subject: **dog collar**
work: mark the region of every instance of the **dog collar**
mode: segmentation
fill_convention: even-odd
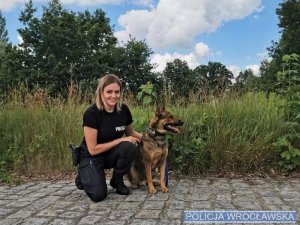
[[[165,136],[165,134],[163,133],[161,133],[149,127],[148,126],[147,131],[148,133],[154,136]]]

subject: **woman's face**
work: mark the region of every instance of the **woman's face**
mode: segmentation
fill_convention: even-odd
[[[105,109],[108,110],[113,110],[115,106],[118,102],[120,99],[121,94],[120,91],[120,87],[117,83],[113,83],[111,84],[106,86],[101,94],[101,97],[104,104]]]

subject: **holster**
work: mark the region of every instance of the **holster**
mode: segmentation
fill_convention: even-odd
[[[80,158],[81,150],[80,146],[78,146],[74,144],[70,144],[69,146],[71,150],[72,156],[72,162],[73,166],[78,166],[80,161]]]

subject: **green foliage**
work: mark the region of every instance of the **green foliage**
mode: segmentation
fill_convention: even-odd
[[[269,51],[269,55],[272,59],[271,62],[266,63],[265,61],[262,61],[261,66],[261,78],[262,90],[268,92],[275,91],[276,88],[275,85],[277,82],[277,72],[281,70],[282,57],[295,53],[300,55],[300,38],[299,40],[300,32],[300,22],[299,24],[300,16],[300,1],[296,0],[286,0],[279,3],[279,7],[276,9],[276,13],[278,16],[279,21],[278,25],[280,29],[281,36],[278,42],[272,41],[272,46],[266,49]]]
[[[223,99],[215,99],[206,103],[188,104],[184,107],[172,107],[168,108],[176,117],[185,121],[180,134],[171,134],[168,136],[170,145],[169,156],[169,164],[171,169],[177,172],[187,174],[196,174],[209,171],[218,172],[242,172],[246,173],[256,171],[265,170],[269,167],[273,167],[276,159],[272,150],[272,144],[273,140],[279,137],[285,132],[284,117],[283,111],[280,107],[284,102],[277,96],[271,93],[267,99],[264,93],[248,93],[240,97],[234,96],[229,96]],[[146,127],[149,117],[146,113],[139,111],[134,116],[136,122],[134,126],[143,122],[143,126],[138,125],[138,129]]]
[[[7,57],[6,56],[6,49],[8,45],[8,33],[6,29],[6,21],[2,14],[0,10],[0,98],[2,93],[1,89],[2,90],[4,90],[6,86],[6,71],[7,73],[6,67],[9,62]]]
[[[166,87],[166,89],[171,90],[174,94],[175,98],[180,95],[183,96],[187,97],[188,94],[191,89],[193,81],[192,76],[192,72],[190,68],[188,66],[187,62],[183,61],[179,59],[176,59],[172,62],[168,62],[165,69],[163,73],[163,77]]]
[[[1,140],[0,153],[0,176],[2,180],[6,180],[11,172],[23,174],[33,174],[45,173],[53,171],[72,171],[71,156],[68,147],[68,143],[80,143],[82,136],[81,121],[82,115],[87,105],[77,100],[70,95],[67,103],[61,98],[50,98],[48,94],[40,90],[35,90],[35,92],[29,92],[28,89],[18,89],[10,95],[6,102],[2,102],[0,114],[0,136]]]
[[[193,72],[195,77],[196,77],[196,84],[198,84],[198,87],[198,88],[202,88],[206,88],[209,93],[210,94],[217,95],[222,93],[226,90],[230,88],[232,84],[231,79],[233,79],[234,78],[232,72],[227,69],[224,65],[218,62],[208,62],[208,65],[201,65],[195,68]],[[202,87],[200,86],[199,85],[200,84],[202,84]]]
[[[182,174],[194,174],[211,171],[220,172],[224,171],[243,172],[253,172],[268,166],[272,166],[275,161],[271,145],[274,139],[282,136],[285,130],[284,120],[282,110],[278,107],[284,103],[277,96],[272,94],[267,99],[262,93],[256,94],[250,93],[241,97],[229,96],[224,99],[215,99],[207,103],[188,104],[184,107],[167,107],[176,116],[184,121],[180,134],[169,134],[169,161],[170,169]],[[47,92],[39,89],[32,92],[22,86],[10,94],[5,102],[1,102],[0,121],[0,140],[2,144],[0,148],[0,179],[7,181],[12,181],[11,173],[30,174],[37,174],[60,171],[65,172],[72,171],[71,156],[68,146],[69,143],[80,143],[83,136],[81,123],[82,115],[88,105],[88,101],[77,97],[82,95],[74,90],[69,90],[68,100],[50,97]],[[150,105],[139,107],[130,106],[134,121],[133,125],[137,131],[142,132],[146,129],[157,108]],[[150,83],[142,88],[146,93],[152,93],[152,87]],[[292,157],[292,151],[290,156],[285,152],[283,157]]]
[[[273,93],[267,99],[263,93],[248,93],[240,97],[231,96],[222,100],[217,99],[204,107],[207,117],[208,135],[207,148],[211,158],[209,164],[212,170],[217,170],[247,172],[263,169],[265,167],[269,166],[274,159],[273,153],[271,148],[271,144],[275,138],[281,135],[283,131],[283,123],[282,112],[276,107],[282,103]]]
[[[4,17],[3,18],[2,14],[0,10],[0,42],[8,43],[8,32],[6,28],[6,21]]]
[[[170,145],[169,149],[170,167],[181,173],[186,174],[197,174],[206,171],[210,166],[209,164],[210,160],[209,155],[207,149],[207,125],[206,116],[200,108],[189,107],[186,109],[171,109],[172,113],[174,110],[174,115],[184,121],[184,126],[181,128],[181,132],[178,137],[176,134],[170,135],[169,140]]]
[[[278,138],[276,142],[272,143],[275,149],[280,155],[281,159],[279,163],[283,170],[288,171],[296,169],[300,166],[300,64],[299,55],[295,54],[285,55],[282,58],[282,71],[277,72],[277,78],[278,82],[276,86],[279,94],[284,97],[285,101],[283,107],[285,114],[285,121],[287,133],[281,137]]]
[[[300,18],[300,2],[297,0],[287,0],[279,4],[280,8],[276,9],[276,15],[277,13],[279,19],[279,23],[278,25],[281,30],[282,35],[280,40],[278,44],[278,48],[280,49],[280,58],[285,55],[291,54],[294,53],[300,54],[300,41],[298,37],[299,37],[300,33],[300,26],[299,22]]]
[[[153,51],[146,45],[145,41],[138,41],[133,38],[131,38],[125,45],[123,48],[120,48],[121,55],[120,55],[116,64],[115,63],[116,70],[116,74],[118,74],[122,80],[126,85],[126,87],[132,94],[136,95],[139,91],[139,87],[149,81],[153,83],[157,80],[151,72],[154,66],[150,63],[149,59]]]
[[[11,173],[13,169],[13,157],[12,150],[10,146],[11,145],[7,145],[5,150],[4,146],[0,147],[0,181],[3,181],[7,183],[12,183],[14,180],[12,176],[11,177]],[[11,134],[5,134],[3,129],[0,128],[0,137],[1,143],[15,143]],[[0,115],[1,117],[1,112]]]
[[[82,80],[87,80],[91,81],[99,77],[99,75],[105,73],[110,70],[110,61],[112,53],[116,47],[117,40],[113,35],[113,31],[109,24],[109,20],[102,10],[97,10],[92,14],[87,11],[78,13],[70,12],[62,8],[58,0],[51,0],[43,10],[42,17],[34,17],[37,10],[33,7],[32,0],[27,3],[25,9],[21,12],[20,19],[24,26],[18,30],[24,42],[19,45],[18,50],[14,52],[13,56],[11,76],[16,78],[13,84],[16,85],[19,81],[23,82],[26,81],[30,89],[37,84],[44,88],[48,88],[52,93],[62,92],[73,82],[77,83]],[[19,71],[19,77],[15,77],[17,73]],[[21,64],[18,68],[13,66]]]
[[[132,38],[121,46],[117,45],[117,39],[114,35],[113,29],[110,25],[110,20],[106,16],[105,12],[98,8],[92,13],[86,10],[83,12],[77,12],[69,11],[63,8],[59,0],[53,0],[49,1],[47,6],[43,6],[41,16],[36,16],[37,10],[33,5],[32,0],[25,4],[25,8],[21,13],[19,19],[24,25],[17,30],[24,41],[17,46],[12,47],[5,53],[7,60],[6,69],[2,78],[0,75],[0,83],[4,83],[0,93],[8,92],[11,87],[15,87],[20,83],[26,83],[31,90],[38,86],[49,90],[51,95],[64,94],[68,86],[75,82],[79,84],[83,90],[89,89],[101,75],[108,73],[114,73],[118,75],[125,85],[126,90],[136,95],[138,91],[139,86],[149,81],[155,82],[156,79],[151,72],[154,66],[150,63],[149,58],[152,52],[144,41],[138,41]],[[0,38],[0,57],[3,50],[1,46],[1,35]],[[0,14],[0,36],[1,34],[1,18]]]
[[[242,71],[240,72],[236,79],[236,83],[233,86],[234,90],[243,93],[257,91],[258,91],[261,89],[260,85],[261,79],[253,74],[253,71],[250,69],[246,69],[248,70]]]
[[[141,102],[142,102],[143,105],[150,105],[157,101],[157,96],[156,92],[154,88],[154,86],[151,82],[147,82],[147,84],[142,85],[139,87],[140,91],[137,95],[137,100]]]

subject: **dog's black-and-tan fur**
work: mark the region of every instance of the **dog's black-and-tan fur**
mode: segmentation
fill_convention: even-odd
[[[151,120],[148,128],[143,134],[141,143],[139,151],[128,176],[132,188],[135,188],[146,179],[148,185],[148,189],[149,193],[156,193],[157,191],[153,184],[152,176],[152,172],[157,168],[159,168],[160,176],[160,183],[162,192],[168,192],[165,182],[165,174],[166,160],[168,153],[168,144],[166,136],[166,132],[179,133],[178,126],[184,125],[181,120],[175,118],[170,112],[166,111],[164,107],[160,107],[162,108],[158,108],[154,116]]]

